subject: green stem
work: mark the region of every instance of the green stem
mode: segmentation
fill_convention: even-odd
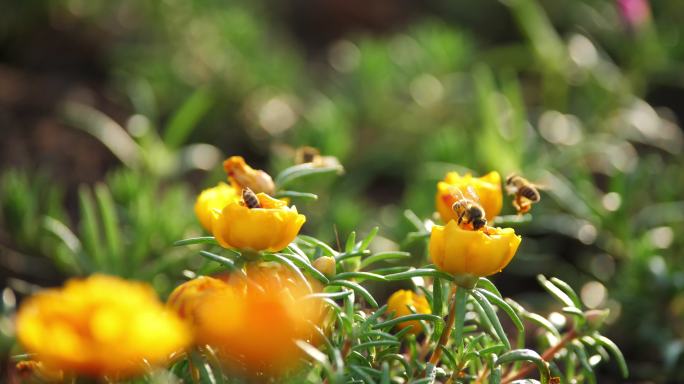
[[[461,348],[463,342],[466,305],[467,300],[470,290],[462,288],[457,290],[455,298],[456,307],[455,312],[456,312],[455,331],[456,329],[455,338],[455,344],[457,348]]]
[[[465,316],[465,307],[469,290],[464,288],[454,286],[452,290],[453,300],[452,298],[446,323],[439,340],[430,358],[429,363],[436,366],[441,356],[442,352],[441,346],[446,346],[449,340],[451,333],[455,327],[456,332],[455,337],[455,344],[459,349],[463,341],[463,331]]]

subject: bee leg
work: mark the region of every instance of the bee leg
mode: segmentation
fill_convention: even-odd
[[[466,212],[462,212],[459,216],[459,220],[458,224],[467,224],[469,223],[469,219],[467,215],[466,216]]]
[[[514,205],[517,211],[518,215],[522,215],[530,211],[532,203],[529,199],[523,196],[519,195],[517,195],[515,201],[514,200]]]
[[[529,212],[531,208],[532,204],[530,201],[525,201],[521,203],[521,208],[519,213],[522,214]]]
[[[519,216],[521,213],[520,197],[516,195],[515,199],[513,201],[513,205],[516,210],[516,211]]]

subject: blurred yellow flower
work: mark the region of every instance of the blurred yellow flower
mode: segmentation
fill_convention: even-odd
[[[195,213],[202,226],[208,231],[212,232],[212,223],[222,209],[230,203],[239,201],[240,195],[235,189],[234,187],[225,183],[219,183],[217,186],[203,190],[197,198],[194,208]]]
[[[482,231],[474,231],[461,229],[453,219],[444,226],[435,225],[432,230],[429,245],[429,251],[433,262],[440,270],[457,275],[486,276],[500,272],[513,258],[521,241],[521,237],[516,235],[512,228],[501,228],[487,227]]]
[[[27,299],[20,308],[16,319],[18,339],[28,352],[36,354],[36,360],[44,364],[47,370],[62,370],[67,374],[97,377],[106,376],[118,378],[133,376],[143,373],[150,365],[159,365],[165,363],[171,354],[182,349],[191,341],[189,329],[172,311],[166,309],[156,296],[152,288],[142,283],[132,282],[104,275],[94,275],[86,279],[70,279],[62,289],[48,289]]]
[[[313,280],[308,284],[313,286],[313,291],[293,272],[274,263],[248,264],[246,276],[230,275],[222,287],[201,296],[196,295],[191,299],[196,301],[192,306],[192,319],[198,344],[211,346],[215,348],[228,369],[252,376],[263,375],[279,375],[297,367],[300,359],[304,357],[295,340],[302,340],[315,344],[319,341],[314,326],[320,326],[325,313],[322,301],[305,296],[313,292],[319,292],[320,288]],[[178,295],[193,294],[188,289]]]
[[[258,193],[257,197],[261,206],[260,208],[251,208],[239,203],[232,203],[225,207],[219,216],[213,221],[213,235],[222,247],[259,251],[279,251],[283,249],[294,240],[306,219],[304,215],[298,214],[296,207],[288,207],[284,201],[272,198],[264,193]]]
[[[200,301],[202,297],[226,286],[225,282],[219,279],[207,276],[201,276],[177,286],[170,295],[167,301],[167,306],[177,313],[182,319],[190,319],[198,302]]]
[[[257,193],[261,192],[266,194],[273,195],[275,191],[275,185],[270,175],[262,170],[256,170],[250,167],[241,156],[232,156],[224,161],[223,166],[232,185],[239,191],[246,187]]]
[[[417,294],[412,291],[406,290],[399,290],[391,295],[387,303],[388,305],[388,312],[394,312],[394,318],[412,314],[413,313],[409,307],[413,307],[415,313],[422,314],[427,314],[431,313],[431,308],[424,295]],[[420,321],[413,320],[411,321],[405,321],[398,324],[397,328],[402,329],[412,325],[412,328],[409,332],[417,335],[424,331]]]
[[[437,186],[436,203],[436,207],[444,223],[446,223],[450,220],[456,220],[457,216],[452,209],[452,205],[462,197],[473,199],[470,189],[476,194],[479,201],[475,199],[482,207],[485,211],[487,220],[491,221],[499,214],[502,208],[503,201],[501,185],[501,178],[498,172],[493,171],[483,176],[478,178],[468,173],[462,176],[455,172],[449,172],[443,181],[438,182]]]

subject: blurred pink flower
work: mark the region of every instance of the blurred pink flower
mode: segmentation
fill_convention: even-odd
[[[650,6],[648,0],[616,0],[617,7],[621,17],[630,28],[638,28],[650,19],[651,12],[650,11]]]

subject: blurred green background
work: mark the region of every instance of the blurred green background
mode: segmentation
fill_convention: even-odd
[[[684,136],[679,123],[684,115],[684,4],[679,0],[583,0],[559,2],[524,0],[486,1],[327,0],[179,1],[30,0],[2,3],[0,14],[0,275],[3,284],[24,295],[38,286],[57,284],[68,276],[103,271],[151,281],[162,295],[169,292],[185,268],[197,268],[201,262],[192,250],[171,247],[172,241],[202,233],[192,211],[195,194],[225,177],[219,162],[228,155],[243,155],[251,165],[275,174],[293,163],[294,150],[302,145],[316,146],[325,155],[337,156],[346,169],[345,176],[314,179],[292,188],[320,194],[318,202],[294,201],[308,219],[303,231],[334,243],[354,230],[365,233],[377,224],[382,228],[376,246],[386,249],[407,248],[415,252],[415,266],[426,263],[425,249],[401,241],[412,228],[403,211],[409,208],[422,219],[433,219],[435,184],[449,170],[520,172],[546,188],[532,221],[516,225],[525,238],[520,251],[508,270],[494,279],[505,294],[546,312],[561,309],[546,301],[533,276],[539,273],[558,276],[579,289],[586,306],[611,308],[609,334],[626,353],[634,382],[684,382],[684,357],[684,241],[678,237],[684,226]],[[607,365],[601,382],[617,382],[615,367]],[[515,213],[507,200],[503,214]]]

